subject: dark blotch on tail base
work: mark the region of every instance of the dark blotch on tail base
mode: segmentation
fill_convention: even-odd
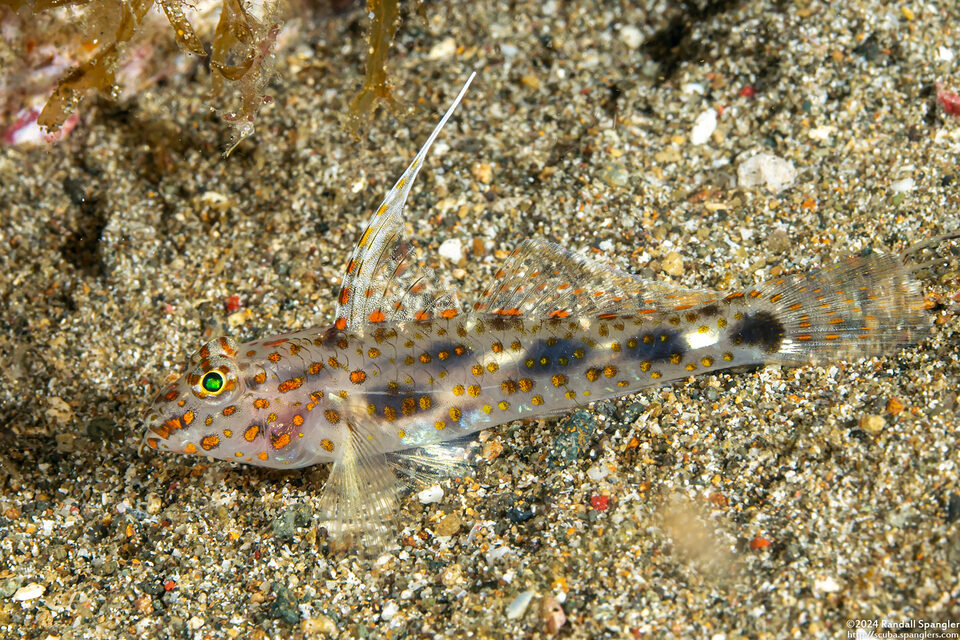
[[[761,311],[754,314],[745,316],[731,331],[731,339],[736,343],[761,347],[765,352],[774,353],[779,351],[785,329],[783,325],[771,312]]]

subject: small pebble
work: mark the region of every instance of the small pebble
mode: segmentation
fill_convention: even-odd
[[[435,484],[428,487],[422,490],[417,494],[419,501],[423,504],[436,503],[443,499],[444,494],[443,490],[440,486]]]
[[[905,408],[904,404],[896,397],[891,397],[886,405],[886,409],[888,413],[895,416],[900,414]]]
[[[555,597],[549,595],[543,599],[541,606],[541,615],[544,622],[544,627],[547,634],[552,636],[557,634],[566,622],[566,617],[562,607]]]
[[[397,614],[399,610],[399,606],[393,601],[388,601],[383,607],[381,611],[381,618],[384,620],[390,620]]]
[[[30,583],[18,589],[12,597],[12,600],[17,601],[28,601],[41,597],[45,591],[45,587],[35,582],[34,583]]]
[[[682,258],[679,253],[674,251],[667,254],[662,261],[661,266],[662,270],[669,275],[676,277],[678,277],[682,275],[684,271],[684,266]]]
[[[717,114],[715,109],[711,108],[698,115],[690,134],[690,142],[694,145],[699,145],[707,143],[717,127]]]
[[[45,415],[50,421],[62,426],[68,423],[73,417],[73,411],[69,404],[60,397],[53,396],[48,399],[49,408],[46,410]]]
[[[738,168],[738,185],[743,188],[751,188],[765,186],[772,194],[777,194],[792,185],[796,179],[797,173],[793,163],[769,153],[759,153],[742,162]]]
[[[427,55],[427,58],[431,60],[439,60],[449,58],[455,54],[457,47],[456,42],[453,37],[448,37],[433,45]]]
[[[644,40],[642,32],[632,25],[624,26],[620,31],[620,38],[630,49],[637,49],[642,45]]]
[[[457,264],[463,257],[463,249],[461,241],[455,238],[452,238],[445,241],[439,246],[438,251],[439,255],[448,259]]]
[[[482,456],[489,462],[491,462],[497,458],[503,452],[503,446],[498,439],[492,439],[483,444]]]
[[[471,168],[471,174],[475,179],[484,184],[489,184],[492,178],[492,166],[488,163],[476,163]]]
[[[599,482],[606,478],[609,474],[609,468],[604,464],[594,464],[587,471],[587,476],[594,482]]]
[[[332,619],[326,615],[322,614],[301,621],[301,630],[307,635],[313,634],[331,636],[335,635],[339,630]]]
[[[461,518],[455,513],[450,513],[443,517],[438,523],[436,527],[436,535],[445,537],[455,535],[461,527]]]
[[[521,618],[530,604],[535,592],[532,590],[527,590],[518,594],[506,608],[506,617],[511,620],[515,620]]]
[[[896,193],[903,193],[911,191],[915,188],[915,180],[911,177],[907,177],[893,182],[889,185],[891,190]]]
[[[874,435],[880,432],[885,425],[885,421],[883,417],[878,415],[865,415],[860,418],[859,425],[861,429],[867,433]]]
[[[788,234],[783,229],[776,229],[767,237],[767,246],[770,251],[777,254],[784,253],[790,249],[790,242]]]

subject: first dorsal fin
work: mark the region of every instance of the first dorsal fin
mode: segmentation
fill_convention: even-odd
[[[692,290],[642,278],[599,263],[543,239],[532,239],[523,242],[505,262],[497,273],[494,283],[483,293],[479,302],[473,307],[477,311],[502,316],[547,317],[562,318],[570,316],[598,316],[606,314],[648,313],[671,310],[710,302],[716,300],[716,292]]]
[[[472,73],[454,101],[406,170],[371,217],[346,267],[339,294],[335,325],[340,330],[362,331],[363,327],[370,324],[426,319],[434,315],[453,317],[461,311],[455,292],[438,290],[431,270],[418,264],[404,233],[404,207],[412,185],[432,144],[462,99],[476,74]]]

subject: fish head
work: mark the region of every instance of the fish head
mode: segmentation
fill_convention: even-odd
[[[218,458],[214,452],[223,437],[224,427],[229,432],[230,415],[240,412],[238,406],[244,395],[245,384],[241,372],[241,364],[237,359],[238,344],[231,338],[221,337],[208,342],[191,356],[186,373],[160,391],[145,412],[143,419],[145,430],[141,447],[170,452],[207,454]]]

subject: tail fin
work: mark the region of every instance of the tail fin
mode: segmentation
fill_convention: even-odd
[[[929,334],[930,322],[921,293],[920,285],[899,255],[873,254],[862,257],[853,257],[826,268],[767,281],[758,287],[755,297],[773,307],[768,309],[782,326],[779,348],[768,361],[794,364],[842,360],[854,360],[893,352],[899,347],[917,342]]]

